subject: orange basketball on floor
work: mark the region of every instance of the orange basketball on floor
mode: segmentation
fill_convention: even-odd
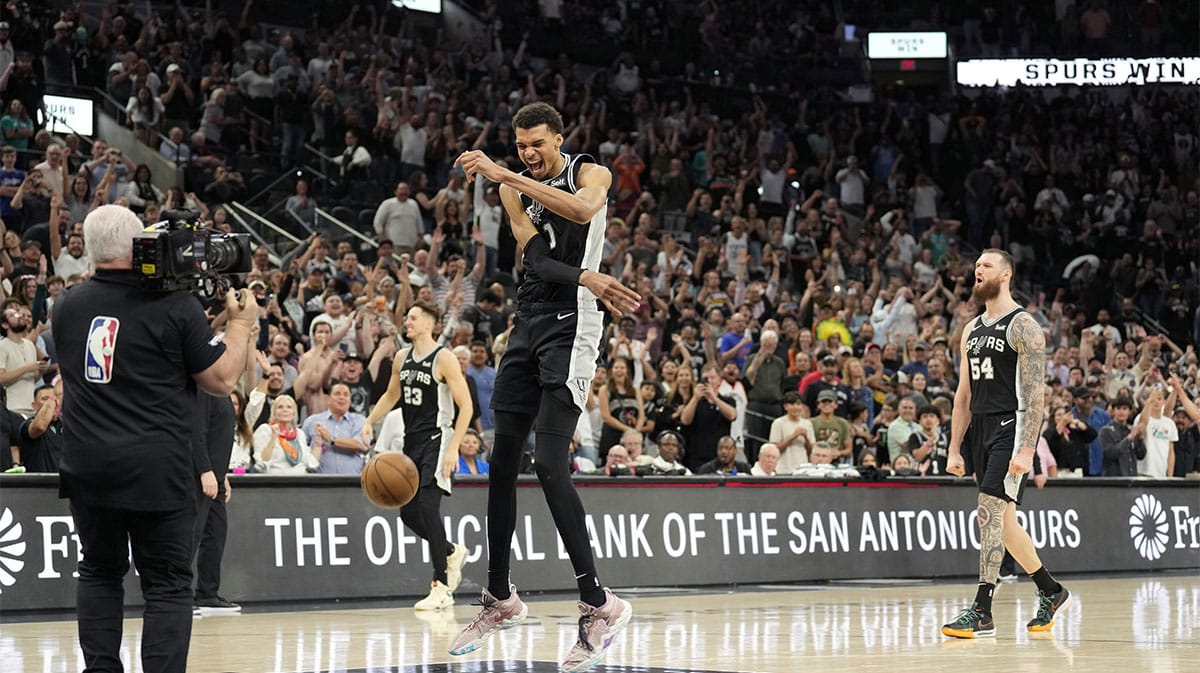
[[[399,508],[411,501],[419,487],[419,471],[411,459],[403,453],[380,453],[371,459],[363,468],[360,479],[362,488],[369,501],[382,508]]]

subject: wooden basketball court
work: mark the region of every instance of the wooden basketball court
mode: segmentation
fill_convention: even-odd
[[[701,671],[787,673],[798,671],[895,673],[943,671],[1178,673],[1195,670],[1200,659],[1200,578],[1193,574],[1160,574],[1112,579],[1067,578],[1076,600],[1048,634],[1028,634],[1023,626],[1035,611],[1034,586],[1027,580],[999,587],[994,609],[999,636],[984,641],[954,640],[941,637],[938,626],[954,617],[974,593],[973,583],[876,582],[797,586],[747,586],[735,591],[619,591],[634,604],[635,616],[596,671],[681,672]],[[322,608],[297,611],[250,611],[241,615],[196,618],[188,670],[195,673],[441,672],[552,672],[575,640],[577,613],[573,599],[530,597],[530,620],[499,635],[478,652],[454,659],[445,652],[448,641],[475,613],[474,592],[462,587],[456,608],[439,614],[415,613],[409,605],[364,609]],[[72,620],[11,622],[0,625],[0,670],[9,673],[63,673],[83,670]],[[138,650],[141,620],[126,620],[122,657],[129,672],[141,671]]]

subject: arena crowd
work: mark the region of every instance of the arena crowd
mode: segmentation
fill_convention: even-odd
[[[465,149],[479,149],[519,170],[510,117],[522,104],[542,99],[557,106],[565,121],[563,152],[589,154],[615,173],[601,268],[640,292],[643,305],[607,325],[600,367],[574,441],[576,471],[611,475],[782,474],[840,478],[944,474],[963,325],[981,310],[970,297],[978,251],[1002,248],[1015,260],[1014,290],[1047,333],[1047,411],[1039,476],[1183,476],[1200,472],[1197,343],[1200,339],[1200,148],[1196,135],[1200,98],[1194,87],[982,91],[956,96],[879,86],[868,103],[851,102],[835,88],[768,76],[782,62],[836,68],[847,60],[846,24],[881,25],[886,18],[861,2],[839,20],[819,3],[771,3],[744,15],[711,0],[683,8],[681,3],[541,3],[541,16],[514,16],[492,3],[478,8],[489,30],[464,40],[425,30],[387,2],[317,3],[308,29],[269,28],[267,11],[251,0],[224,8],[108,3],[97,17],[77,7],[40,16],[18,2],[0,9],[1,215],[4,306],[0,373],[5,399],[3,468],[55,471],[60,401],[48,320],[56,296],[89,275],[81,222],[98,204],[122,203],[153,224],[168,210],[188,210],[214,229],[232,231],[227,205],[300,166],[293,193],[269,217],[304,240],[298,247],[257,248],[245,284],[260,298],[259,353],[246,363],[233,465],[235,472],[359,472],[365,456],[335,443],[358,434],[403,347],[403,316],[416,299],[442,308],[442,342],[458,356],[477,404],[459,470],[483,474],[493,422],[488,404],[510,321],[521,264],[494,185],[467,182],[452,162]],[[1174,29],[1142,3],[1089,3],[1043,21],[1019,12],[929,18],[955,24],[965,53],[996,56],[1043,46],[1060,54],[1105,53],[1128,43],[1147,47]],[[124,146],[44,129],[37,112],[47,91],[89,91],[142,142],[182,169],[187,181],[164,190]],[[544,49],[537,36],[572,32],[615,51],[612,62],[594,66]],[[318,202],[357,214],[348,224],[373,239],[367,247],[318,215]],[[392,450],[403,433],[385,423],[378,450]],[[680,46],[672,60],[653,56],[662,44]]]

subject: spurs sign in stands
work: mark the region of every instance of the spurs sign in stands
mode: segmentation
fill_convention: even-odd
[[[47,129],[53,133],[68,134],[75,133],[84,136],[90,136],[94,134],[94,105],[92,99],[50,94],[46,94],[43,98],[45,109],[45,117],[43,121]],[[36,113],[42,115],[41,110]]]
[[[587,528],[602,576],[626,578],[640,586],[716,585],[809,580],[968,576],[977,572],[979,540],[975,519],[975,489],[967,482],[940,478],[875,484],[822,483],[812,488],[785,478],[732,481],[700,478],[680,480],[600,478],[580,481],[580,492],[588,511]],[[251,476],[231,479],[235,496],[229,509],[229,537],[222,570],[222,594],[240,602],[421,596],[428,587],[428,546],[405,527],[396,510],[381,510],[367,503],[355,478]],[[1200,564],[1200,516],[1196,483],[1090,479],[1031,489],[1017,515],[1050,568],[1062,573],[1194,569]],[[0,476],[0,612],[73,608],[79,544],[66,502],[57,498],[56,478],[31,475]],[[518,488],[519,516],[512,545],[514,583],[532,589],[563,590],[575,587],[569,562],[538,487]],[[450,539],[467,546],[469,564],[464,570],[465,594],[486,579],[486,481],[460,482],[443,509]],[[135,573],[126,578],[127,601],[141,602]]]
[[[1052,86],[1063,85],[1096,86],[1143,85],[1155,83],[1174,84],[1200,84],[1200,58],[1120,59],[1080,59],[1068,60],[1044,59],[975,59],[957,63],[957,83],[964,86]]]
[[[938,59],[947,57],[947,38],[945,32],[873,32],[868,35],[867,50],[869,59]]]

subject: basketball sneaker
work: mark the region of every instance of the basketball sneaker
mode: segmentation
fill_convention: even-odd
[[[462,568],[465,563],[467,551],[464,545],[458,544],[453,544],[451,553],[447,555],[447,586],[451,592],[456,591],[461,582],[462,576]]]
[[[993,619],[990,613],[979,609],[976,603],[972,603],[971,607],[963,610],[955,620],[942,626],[942,634],[950,637],[970,639],[995,636],[995,627]]]
[[[414,610],[437,610],[452,607],[454,603],[453,597],[449,588],[447,585],[435,580],[431,584],[431,589],[429,594],[414,605]]]
[[[482,608],[469,625],[462,630],[452,642],[448,652],[452,655],[462,655],[477,650],[493,633],[513,627],[526,619],[528,611],[526,606],[520,598],[514,586],[510,585],[511,596],[503,600],[496,599],[487,588],[483,588],[479,604]]]
[[[1038,607],[1035,617],[1027,623],[1027,630],[1033,632],[1049,631],[1053,626],[1056,613],[1067,608],[1071,602],[1072,596],[1068,589],[1062,584],[1059,592],[1051,595],[1047,595],[1038,590]]]
[[[627,624],[633,612],[631,605],[626,601],[615,596],[610,590],[605,588],[606,602],[602,607],[595,607],[583,602],[579,602],[581,616],[579,620],[579,639],[560,666],[565,673],[575,673],[589,670],[599,662],[618,634]]]

